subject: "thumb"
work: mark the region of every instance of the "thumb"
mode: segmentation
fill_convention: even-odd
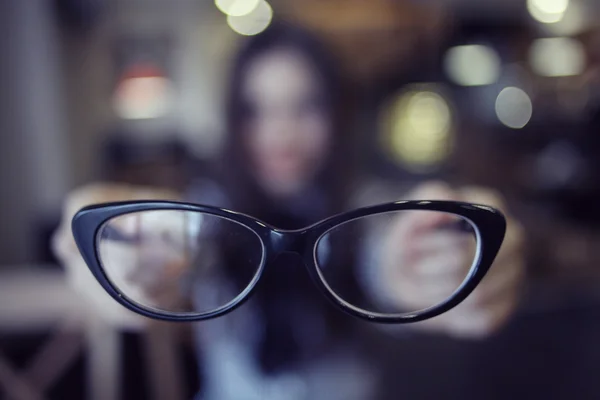
[[[408,196],[410,200],[441,200],[454,201],[459,200],[459,195],[446,182],[440,181],[426,181],[415,188],[410,192]],[[455,218],[451,214],[433,211],[413,211],[407,213],[403,224],[406,229],[419,231],[432,228],[451,221]]]
[[[416,186],[413,190],[409,192],[408,197],[409,200],[457,200],[459,197],[457,193],[446,183],[442,181],[427,181]]]

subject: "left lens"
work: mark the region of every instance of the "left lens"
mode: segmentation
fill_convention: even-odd
[[[348,221],[329,230],[318,240],[315,252],[315,258],[320,275],[331,291],[341,299],[354,306],[368,312],[398,315],[412,313],[441,304],[452,296],[468,277],[478,253],[476,230],[469,221],[460,216],[444,212],[420,210],[403,210],[372,215]]]
[[[141,307],[176,314],[202,314],[217,310],[236,299],[253,281],[263,262],[263,248],[261,239],[249,228],[232,220],[212,214],[178,210],[148,210],[116,216],[102,225],[96,237],[99,260],[108,279],[120,293]],[[226,278],[234,275],[233,283]]]

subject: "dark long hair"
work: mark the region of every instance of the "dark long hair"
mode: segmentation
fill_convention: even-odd
[[[349,93],[329,52],[309,32],[278,21],[263,32],[245,41],[234,60],[229,84],[226,108],[228,139],[225,151],[221,158],[222,181],[235,210],[246,213],[281,228],[291,229],[303,227],[319,219],[342,210],[350,189],[352,174],[353,157],[349,155],[349,146],[352,142],[350,130],[345,124],[350,115]],[[332,136],[330,152],[323,169],[319,172],[315,183],[326,203],[321,210],[299,219],[292,217],[284,211],[273,213],[274,208],[281,211],[281,207],[261,189],[248,169],[249,164],[242,136],[246,105],[241,93],[248,65],[262,55],[279,50],[291,50],[301,55],[308,63],[319,82],[321,90],[321,102],[329,116],[332,128]],[[267,269],[254,299],[260,313],[263,334],[256,350],[260,364],[265,372],[278,371],[299,361],[318,356],[345,332],[345,323],[348,319],[324,300],[297,259],[279,259],[278,265]],[[232,280],[243,275],[243,271],[236,271],[236,254],[241,254],[233,249],[225,249],[228,268]],[[317,331],[326,331],[325,340],[315,341]]]

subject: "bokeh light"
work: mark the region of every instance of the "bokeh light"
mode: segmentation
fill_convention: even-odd
[[[515,87],[505,87],[499,94],[496,99],[495,108],[496,114],[501,123],[510,128],[515,129],[520,129],[526,126],[530,120],[532,115],[533,109],[532,103],[530,97],[522,89]]]
[[[544,23],[556,23],[562,20],[569,6],[569,0],[527,0],[527,8],[532,17],[538,21]]]
[[[386,111],[386,123],[388,127],[384,132],[385,138],[384,143],[397,161],[405,165],[408,169],[420,171],[430,169],[434,167],[445,160],[449,154],[451,147],[452,115],[449,103],[439,94],[430,90],[421,91],[413,90],[399,96]]]
[[[589,9],[589,3],[583,4],[581,0],[580,1],[570,0],[568,7],[562,18],[557,23],[544,24],[543,29],[551,36],[571,36],[576,35],[587,29],[593,22],[594,18]]]
[[[535,40],[530,49],[529,57],[532,68],[536,73],[542,76],[553,77],[580,75],[585,67],[586,62],[585,57],[585,52],[582,44],[576,40],[569,38],[546,38]]]
[[[254,10],[259,4],[260,0],[215,0],[215,4],[220,11],[227,15],[234,16],[243,16],[248,14]]]
[[[175,94],[172,82],[166,77],[160,69],[153,65],[147,65],[141,64],[129,67],[122,76],[114,92],[112,101],[115,112],[119,118],[126,119],[149,119],[162,117],[169,113],[173,106]]]
[[[260,0],[259,4],[250,12],[248,14],[240,16],[235,16],[229,15],[227,18],[227,22],[231,29],[239,34],[247,36],[255,35],[261,32],[267,28],[272,20],[273,12],[271,7],[268,2],[264,0]]]
[[[453,47],[447,51],[444,62],[447,75],[456,83],[463,86],[472,86],[487,85],[496,82],[500,74],[500,70],[501,66],[499,57],[495,50],[489,46],[472,44]]]

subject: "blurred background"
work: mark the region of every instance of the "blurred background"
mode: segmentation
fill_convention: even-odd
[[[71,189],[90,182],[109,181],[182,190],[193,176],[204,173],[222,149],[226,133],[223,110],[227,66],[240,41],[265,29],[275,19],[287,20],[315,32],[339,60],[357,103],[356,111],[344,116],[353,128],[347,138],[356,155],[353,161],[365,176],[403,183],[441,177],[454,183],[485,185],[499,190],[527,232],[528,289],[522,312],[524,322],[514,324],[493,343],[466,344],[414,342],[408,357],[415,369],[401,368],[417,388],[406,391],[415,398],[478,398],[505,397],[596,398],[600,393],[595,374],[600,357],[600,262],[600,97],[600,2],[589,0],[404,0],[176,0],[32,0],[0,2],[0,82],[0,190],[0,392],[7,398],[189,398],[198,390],[197,366],[184,333],[175,335],[158,324],[148,335],[142,322],[121,316],[103,322],[94,317],[106,303],[87,304],[70,288],[63,269],[50,251],[50,237],[60,222],[64,198]],[[440,385],[434,395],[423,389],[430,381]],[[446,355],[433,369],[431,354]]]

